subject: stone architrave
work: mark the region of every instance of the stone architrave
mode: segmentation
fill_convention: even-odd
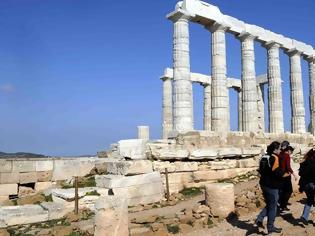
[[[289,55],[290,65],[290,81],[291,93],[292,115],[292,122],[291,120],[292,128],[292,133],[305,133],[305,113],[303,93],[302,75],[301,70],[301,52],[300,52],[296,50],[289,50],[291,51],[287,51],[288,57]]]
[[[204,88],[204,113],[203,126],[204,130],[212,131],[211,130],[211,85],[209,84],[202,84]]]
[[[212,38],[211,69],[212,73],[211,90],[211,104],[212,109],[211,116],[211,126],[213,131],[226,132],[230,130],[229,117],[228,91],[227,84],[227,79],[226,72],[227,74],[226,61],[226,53],[225,32],[228,27],[215,23],[208,28],[212,33]]]
[[[173,46],[173,79],[174,77],[173,86],[173,99],[174,105],[173,110],[174,130],[181,132],[189,131],[193,130],[193,100],[192,83],[190,79],[190,65],[189,42],[189,20],[190,16],[185,12],[180,10],[175,13],[170,15],[168,18],[173,21],[174,25]]]
[[[256,79],[255,64],[254,45],[254,41],[255,37],[247,33],[242,33],[237,37],[241,40],[242,62],[242,108],[243,106],[242,115],[242,119],[243,123],[242,127],[243,131],[248,132],[257,132],[258,130],[257,98]]]
[[[279,49],[280,45],[273,42],[269,42],[264,45],[267,50],[267,56],[268,60],[267,64],[268,68],[268,79],[269,87],[268,85],[269,119],[269,133],[284,133],[283,110],[282,92],[281,83],[281,72],[280,68]]]
[[[163,137],[164,139],[168,138],[168,134],[173,130],[173,113],[172,109],[173,109],[172,103],[173,105],[172,98],[172,80],[169,78],[162,78],[163,82],[163,102],[162,106],[163,112],[163,121],[162,125],[163,131]]]
[[[309,64],[309,92],[310,100],[309,104],[310,108],[310,130],[311,134],[315,135],[315,57],[309,57],[311,58],[307,58],[307,60]]]
[[[263,84],[259,84],[258,86],[257,84],[257,102],[258,120],[258,130],[262,132],[265,132],[265,127],[264,110],[264,86]]]

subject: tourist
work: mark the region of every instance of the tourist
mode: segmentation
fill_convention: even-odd
[[[287,206],[288,206],[288,202],[290,198],[293,191],[291,179],[291,175],[293,175],[296,182],[298,180],[297,176],[294,172],[291,167],[291,156],[294,150],[295,149],[291,146],[286,146],[280,154],[280,166],[283,172],[287,173],[290,175],[288,176],[283,178],[283,187],[280,191],[279,200],[279,206],[281,211],[286,210],[284,211],[289,210]]]
[[[310,149],[306,155],[305,154],[304,161],[300,164],[299,175],[300,175],[299,188],[300,192],[305,192],[307,198],[302,215],[300,219],[303,224],[306,225],[308,224],[308,220],[311,208],[314,203],[315,191],[315,149]]]
[[[279,200],[279,191],[282,187],[283,182],[283,178],[289,175],[283,172],[279,165],[280,143],[274,140],[267,148],[267,154],[261,158],[268,157],[268,162],[267,169],[262,170],[260,164],[260,173],[261,175],[260,180],[260,184],[263,194],[266,205],[264,209],[260,213],[255,221],[256,225],[260,228],[264,228],[263,223],[265,216],[267,216],[267,227],[268,233],[280,233],[282,229],[274,226],[274,222],[276,217],[278,198]]]

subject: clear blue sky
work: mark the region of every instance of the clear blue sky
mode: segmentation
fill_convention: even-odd
[[[109,144],[121,139],[135,138],[137,134],[136,125],[150,125],[151,138],[159,138],[161,134],[161,120],[162,84],[159,78],[165,67],[172,67],[172,24],[164,16],[173,10],[177,0],[139,0],[135,1],[93,0],[0,0],[0,150],[7,152],[27,151],[51,155],[69,155],[92,154],[108,148]],[[218,6],[222,12],[240,19],[248,23],[255,24],[315,46],[314,16],[315,4],[314,0],[264,0],[244,0],[240,1],[220,0],[207,1]],[[191,24],[190,32],[191,40],[191,71],[210,74],[210,34],[201,25]],[[228,77],[240,77],[240,43],[231,35],[227,35]],[[287,56],[281,53],[282,75],[284,82],[283,88],[285,119],[285,128],[290,130],[289,73]],[[202,88],[194,84],[195,125],[196,129],[202,129]],[[266,50],[256,43],[256,74],[266,73]],[[237,128],[236,94],[231,91],[231,124],[233,130]],[[305,103],[308,123],[308,83],[307,64],[303,62],[303,81],[305,89]]]

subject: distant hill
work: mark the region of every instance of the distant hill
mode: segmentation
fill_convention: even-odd
[[[0,158],[43,158],[47,157],[47,156],[39,154],[30,153],[20,152],[14,153],[10,153],[0,152]]]

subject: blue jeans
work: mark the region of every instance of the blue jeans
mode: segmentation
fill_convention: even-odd
[[[267,215],[267,229],[269,230],[273,228],[274,228],[274,222],[276,217],[278,198],[279,200],[279,190],[277,189],[273,189],[265,186],[261,186],[262,192],[263,190],[263,195],[265,200],[266,206],[259,214],[257,217],[257,221],[262,222]]]
[[[306,185],[304,189],[307,197],[307,201],[306,201],[302,215],[302,217],[306,220],[308,220],[312,205],[314,204],[315,189],[315,185],[314,183],[310,183]]]

